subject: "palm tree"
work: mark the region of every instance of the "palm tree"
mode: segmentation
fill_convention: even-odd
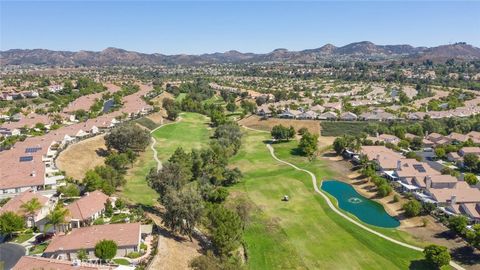
[[[66,222],[66,218],[69,213],[69,210],[61,206],[58,206],[47,215],[47,219],[49,224],[53,225],[54,229],[55,233],[58,225],[65,224]]]
[[[35,227],[35,215],[38,210],[42,208],[42,205],[38,199],[39,198],[32,198],[32,199],[24,203],[20,206],[21,208],[25,213],[28,218],[31,218],[33,223],[33,227]]]

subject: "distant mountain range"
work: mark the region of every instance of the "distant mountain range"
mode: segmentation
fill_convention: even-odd
[[[191,64],[226,63],[236,63],[253,62],[257,63],[266,62],[311,63],[326,61],[370,60],[374,61],[401,60],[417,62],[429,59],[436,62],[445,61],[452,58],[463,61],[480,59],[480,48],[464,43],[458,43],[433,47],[414,47],[410,45],[377,45],[371,42],[363,41],[340,47],[328,44],[319,48],[300,51],[290,51],[286,49],[277,49],[267,54],[242,53],[234,50],[223,53],[218,53],[195,55],[179,54],[181,55],[147,54],[115,48],[108,48],[100,52],[88,51],[71,52],[67,51],[56,51],[41,49],[26,50],[20,49],[14,49],[6,51],[0,51],[0,65],[39,65],[62,66],[100,66],[129,65],[138,66],[142,65]]]

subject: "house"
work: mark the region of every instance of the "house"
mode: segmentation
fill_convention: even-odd
[[[476,131],[472,131],[466,134],[474,143],[479,144],[480,142],[480,132]]]
[[[310,106],[310,110],[315,112],[318,113],[323,113],[325,111],[325,107],[322,106],[317,104],[318,105],[315,105],[311,107]]]
[[[59,91],[63,90],[63,86],[61,85],[52,85],[48,87],[49,91],[53,93],[59,92]]]
[[[43,230],[43,228],[46,223],[45,219],[49,212],[54,208],[56,204],[56,200],[47,198],[47,197],[39,194],[39,193],[32,190],[27,190],[12,198],[3,206],[0,209],[0,215],[6,212],[13,212],[25,216],[26,222],[27,227],[32,227],[36,226]],[[34,199],[37,199],[42,207],[31,216],[27,215],[22,208],[22,205]]]
[[[413,191],[413,190],[426,189],[427,185],[431,185],[431,179],[441,175],[440,173],[429,166],[429,164],[412,159],[402,159],[397,161],[397,166],[395,169],[394,174],[398,179],[401,183],[404,188],[404,190]]]
[[[304,112],[301,111],[299,110],[293,110],[287,109],[278,115],[281,118],[290,118],[295,119]]]
[[[354,121],[358,119],[358,116],[355,114],[351,112],[345,112],[341,114],[340,117],[341,120],[352,121]]]
[[[397,161],[405,158],[400,154],[384,146],[362,146],[360,152],[363,155],[367,156],[368,160],[374,161],[379,167],[382,172],[394,170],[397,166]]]
[[[87,194],[81,198],[73,202],[66,207],[69,211],[70,215],[70,221],[72,228],[77,228],[85,226],[91,225],[94,220],[102,216],[105,210],[105,206],[109,197],[100,191],[94,191]]]
[[[77,254],[79,250],[83,249],[86,251],[89,258],[94,258],[94,251],[96,243],[102,240],[112,240],[118,245],[116,256],[123,257],[130,253],[135,251],[138,252],[141,240],[141,223],[121,223],[119,224],[114,224],[96,225],[73,229],[70,233],[63,235],[56,235],[51,241],[44,252],[44,257],[50,258],[54,258],[71,261],[77,259]]]
[[[362,113],[359,117],[360,120],[371,121],[380,121],[393,120],[397,118],[392,114],[381,110],[377,110],[375,111]]]
[[[317,118],[318,116],[319,115],[315,112],[311,110],[304,112],[298,115],[297,118],[300,119],[308,119],[312,120]]]
[[[425,139],[432,142],[436,145],[440,145],[442,144],[449,143],[449,140],[447,139],[442,135],[438,133],[432,133],[425,136]]]
[[[463,162],[463,157],[461,157],[458,153],[454,152],[451,152],[447,154],[447,160],[451,162],[457,163],[459,162]]]
[[[265,104],[263,105],[258,107],[257,110],[257,115],[264,117],[271,117],[272,113],[268,106]]]
[[[44,258],[35,256],[22,256],[12,269],[13,270],[35,270],[39,269],[52,270],[100,270],[100,269],[104,270],[115,269],[112,267],[80,262],[79,260],[74,262],[62,260],[48,258]]]
[[[461,134],[454,132],[453,132],[446,136],[447,140],[448,139],[452,142],[460,143],[465,142],[470,138],[466,135]]]
[[[480,202],[476,202],[478,203],[463,203],[459,205],[457,214],[462,214],[467,216],[468,217],[476,223],[480,223]]]
[[[380,141],[385,143],[398,144],[400,142],[400,138],[396,137],[395,135],[385,134],[381,134],[376,137],[371,140],[373,140]]]
[[[20,135],[21,131],[18,129],[12,129],[1,127],[0,128],[0,135],[3,136],[7,137],[8,136],[13,136]]]
[[[480,190],[477,188],[473,188],[469,186],[466,182],[462,181],[458,181],[453,188],[431,188],[427,190],[428,194],[432,196],[432,197],[438,204],[443,206],[459,204],[466,203],[480,203]]]
[[[458,151],[459,155],[463,157],[468,154],[480,155],[480,147],[463,147]]]
[[[324,120],[336,120],[337,118],[337,114],[335,112],[329,111],[324,113],[323,113],[318,116],[319,119]]]

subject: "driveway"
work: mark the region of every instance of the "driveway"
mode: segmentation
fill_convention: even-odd
[[[3,262],[4,269],[8,270],[12,268],[22,256],[26,254],[26,251],[24,247],[20,245],[11,243],[3,243],[5,244],[0,244],[0,267]]]

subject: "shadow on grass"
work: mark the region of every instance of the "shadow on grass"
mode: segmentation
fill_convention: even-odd
[[[412,270],[429,270],[438,269],[427,262],[427,261],[423,259],[421,260],[417,260],[411,261],[410,266],[409,264],[409,269]]]
[[[459,247],[451,250],[451,255],[454,260],[466,265],[479,265],[480,263],[480,251],[476,250],[473,248],[469,246],[462,246],[464,247]]]

